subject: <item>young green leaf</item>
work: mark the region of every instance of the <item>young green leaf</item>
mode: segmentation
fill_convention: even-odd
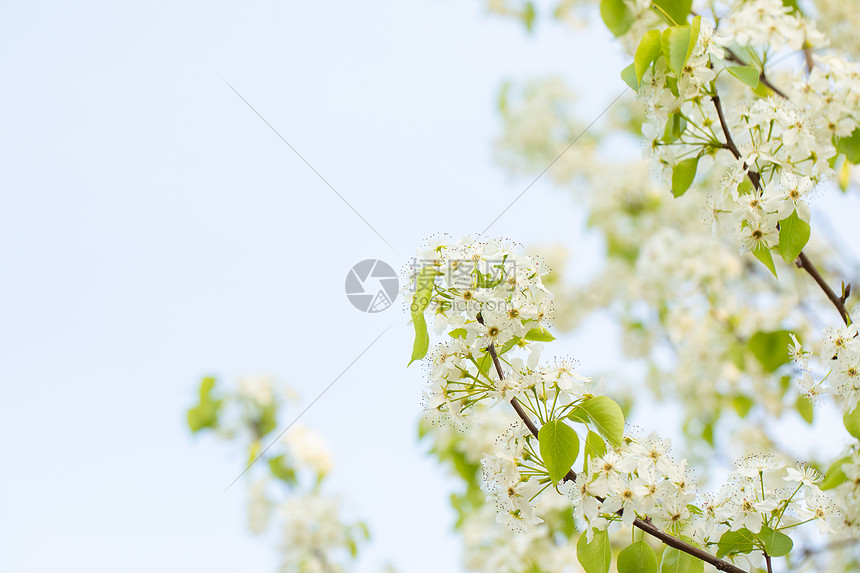
[[[741,394],[733,397],[732,400],[732,404],[734,408],[740,417],[743,418],[747,415],[754,404],[753,400],[747,396]]]
[[[644,541],[639,541],[633,543],[620,552],[617,559],[617,569],[618,573],[657,573],[658,569],[658,562],[657,557],[653,549]]]
[[[674,167],[672,177],[672,190],[673,194],[676,198],[681,196],[688,190],[695,178],[699,157],[694,157],[679,161]]]
[[[619,405],[611,399],[605,396],[594,396],[585,400],[579,405],[589,416],[600,434],[608,441],[616,446],[620,446],[623,437],[624,425],[624,415]]]
[[[729,531],[723,534],[718,542],[716,556],[721,559],[727,555],[744,554],[753,551],[755,537],[753,533],[745,528],[735,531]]]
[[[525,6],[520,15],[521,18],[528,32],[532,32],[536,14],[534,4],[530,0],[526,2]]]
[[[635,68],[635,63],[632,63],[621,71],[621,77],[624,82],[632,89],[637,92],[639,86],[636,75]]]
[[[489,375],[489,370],[493,364],[492,357],[488,352],[484,352],[483,355],[476,360],[478,369],[486,376]]]
[[[691,26],[685,25],[670,27],[663,31],[662,40],[662,49],[663,55],[670,69],[679,77],[682,75],[684,66],[688,57],[688,52],[691,36]]]
[[[785,330],[778,330],[776,331],[761,331],[757,332],[750,337],[748,344],[748,348],[758,361],[766,372],[771,373],[775,371],[782,365],[788,362],[789,358],[787,348],[791,341],[790,332]]]
[[[600,10],[601,16],[608,29],[617,37],[627,32],[633,24],[634,19],[624,0],[602,0],[600,4]]]
[[[856,128],[850,136],[839,138],[834,142],[837,152],[844,154],[849,162],[855,165],[860,164],[860,128]]]
[[[413,316],[413,324],[415,332],[415,339],[414,339],[412,356],[409,364],[417,360],[423,359],[426,355],[429,348],[429,336],[426,323],[423,312]]]
[[[514,347],[518,345],[518,344],[522,339],[519,337],[515,336],[508,341],[499,349],[497,349],[497,355],[500,356],[504,354],[510,350]]]
[[[575,422],[587,424],[590,420],[586,411],[579,406],[574,406],[571,410],[566,417],[572,421]]]
[[[592,541],[588,543],[586,533],[581,534],[577,542],[577,558],[586,573],[608,573],[611,561],[611,547],[607,531],[605,530],[595,530]]]
[[[656,12],[662,16],[670,25],[679,25],[685,23],[692,7],[692,0],[652,0],[652,6]]]
[[[851,455],[835,460],[827,470],[824,478],[819,485],[821,490],[828,490],[836,487],[847,481],[848,478],[842,470],[842,465],[847,462],[851,462],[852,460]]]
[[[204,428],[215,427],[218,423],[218,415],[222,404],[222,400],[216,400],[212,398],[212,392],[216,383],[215,377],[205,377],[201,383],[199,391],[199,403],[195,406],[189,409],[187,413],[187,420],[190,430],[195,433]]]
[[[264,407],[261,412],[259,417],[256,422],[256,430],[261,437],[266,435],[277,427],[277,421],[276,417],[277,413],[277,406],[275,403],[271,403]]]
[[[774,276],[778,278],[771,253],[768,247],[763,243],[760,242],[756,244],[752,250],[752,254],[770,270]]]
[[[759,70],[752,66],[744,65],[746,66],[732,66],[726,67],[726,70],[733,76],[740,80],[740,81],[754,89],[758,86],[760,75]]]
[[[423,313],[429,305],[430,301],[432,297],[436,274],[436,270],[432,267],[428,266],[421,269],[416,279],[416,290],[411,307],[411,315],[413,318],[417,315]]]
[[[542,326],[538,326],[529,330],[524,337],[526,340],[542,342],[549,342],[555,340],[555,338],[546,328]]]
[[[700,33],[702,17],[698,15],[694,17],[691,23],[691,31],[690,38],[688,44],[687,54],[686,58],[688,59],[693,54]]]
[[[606,443],[600,435],[590,430],[589,430],[586,437],[584,452],[584,467],[587,467],[588,460],[594,457],[603,457],[606,453]]]
[[[803,14],[798,5],[796,0],[783,0],[783,5],[786,7],[791,9],[790,13],[802,16]]]
[[[814,409],[812,403],[807,396],[802,395],[798,397],[795,404],[795,408],[803,419],[809,424],[812,424],[814,416]]]
[[[843,415],[843,421],[844,425],[850,434],[855,438],[860,439],[860,407],[855,407],[852,411]]]
[[[782,257],[787,263],[793,262],[798,256],[807,243],[810,237],[810,228],[809,224],[801,219],[795,210],[789,217],[780,221],[779,238],[779,250]]]
[[[674,548],[667,548],[663,551],[661,566],[661,573],[702,573],[704,570],[704,562],[693,556]]]
[[[788,554],[793,547],[793,541],[785,534],[779,531],[775,531],[767,526],[762,526],[761,530],[757,536],[759,540],[763,543],[766,553],[773,557],[780,557]]]
[[[675,113],[670,113],[664,130],[663,139],[664,143],[671,143],[677,140],[686,129],[687,125],[687,121],[679,114]]]
[[[287,462],[285,455],[281,454],[268,460],[270,471],[273,476],[274,477],[290,485],[296,485],[296,475],[294,470]]]
[[[638,46],[634,58],[634,62],[637,84],[640,83],[645,72],[652,63],[660,57],[662,48],[662,36],[660,30],[649,30],[643,37]]]
[[[566,475],[577,458],[579,451],[579,438],[573,429],[560,420],[552,420],[543,425],[538,432],[538,438],[540,453],[549,474],[552,483],[557,483]]]

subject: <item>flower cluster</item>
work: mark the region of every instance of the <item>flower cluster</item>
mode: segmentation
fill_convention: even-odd
[[[322,491],[325,479],[332,466],[331,454],[322,436],[310,428],[297,423],[280,437],[274,435],[279,408],[294,395],[288,388],[278,387],[270,377],[241,377],[234,392],[218,391],[215,378],[205,378],[201,386],[199,403],[189,410],[188,420],[192,431],[212,430],[222,439],[241,442],[247,451],[250,464],[246,472],[249,480],[247,507],[248,528],[253,534],[261,535],[271,530],[273,518],[280,521],[281,572],[302,572],[330,573],[345,570],[350,567],[360,544],[369,537],[364,523],[346,521],[341,514],[339,499]]]
[[[678,171],[695,175],[698,161],[699,173],[706,172],[713,160],[724,173],[718,193],[710,198],[712,218],[735,231],[740,248],[769,260],[768,250],[780,246],[780,223],[796,215],[805,225],[810,219],[808,201],[818,184],[835,174],[831,164],[837,153],[836,141],[852,134],[858,126],[858,102],[860,87],[857,65],[831,54],[818,53],[827,43],[812,23],[792,13],[778,0],[756,0],[736,5],[715,29],[704,19],[699,20],[698,37],[681,70],[675,70],[661,57],[644,73],[637,92],[647,114],[642,129],[648,143],[646,154],[653,158],[661,179],[672,180],[676,195],[686,190],[677,187]],[[741,91],[739,79],[760,90],[771,90],[756,77],[765,70],[768,54],[780,50],[816,50],[815,65],[807,77],[791,72],[776,75],[779,84],[787,86],[780,93],[761,98],[752,90]],[[730,89],[736,103],[723,107],[718,97],[718,78],[722,90]]]
[[[821,380],[817,380],[810,368],[811,353],[805,350],[795,337],[789,351],[795,364],[801,369],[802,377],[798,382],[801,388],[812,401],[817,402],[823,394],[834,394],[838,399],[842,410],[846,415],[855,410],[860,400],[860,341],[856,325],[841,327],[829,327],[825,328],[820,350],[817,356],[819,365],[825,366],[829,371]]]
[[[569,362],[561,361],[549,368],[537,369],[543,341],[553,340],[547,329],[553,316],[552,296],[540,280],[549,270],[537,257],[516,254],[514,244],[493,240],[475,242],[468,238],[452,243],[443,238],[431,242],[428,248],[421,250],[408,271],[408,282],[415,286],[404,298],[418,330],[424,323],[423,314],[427,308],[434,317],[436,333],[450,330],[449,339],[436,345],[428,360],[430,385],[425,389],[429,415],[436,417],[448,416],[461,421],[471,405],[482,399],[507,401],[516,396],[529,400],[527,394],[557,395],[563,404],[580,397],[591,381],[576,374]],[[487,349],[491,344],[496,350],[502,372],[500,376]],[[416,347],[413,359],[422,358],[428,349]],[[416,337],[416,346],[423,336]]]
[[[475,244],[466,239],[452,244],[436,241],[418,257],[432,264],[410,268],[411,278],[432,277],[419,285],[410,300],[413,322],[421,322],[426,308],[442,314],[450,340],[439,342],[429,361],[428,409],[434,422],[447,417],[462,426],[472,424],[466,413],[509,401],[541,424],[540,433],[524,424],[525,420],[510,425],[480,460],[487,502],[496,508],[496,522],[522,533],[534,532],[544,521],[539,509],[542,499],[566,495],[574,520],[585,526],[586,541],[616,522],[628,527],[637,519],[645,520],[674,535],[690,539],[702,547],[731,546],[730,557],[753,562],[767,550],[773,556],[792,540],[784,532],[814,520],[822,533],[857,534],[850,520],[844,519],[831,498],[818,487],[820,476],[812,467],[786,468],[784,462],[768,456],[753,456],[742,461],[719,492],[700,501],[685,460],[677,461],[670,454],[670,443],[653,433],[645,437],[623,434],[623,416],[617,405],[597,391],[602,385],[576,372],[568,360],[541,367],[528,340],[539,335],[543,341],[553,340],[535,314],[525,314],[526,318],[483,318],[487,308],[497,309],[523,295],[519,309],[551,300],[540,279],[542,266],[493,240]],[[446,268],[466,253],[474,264],[466,311],[451,313],[450,300],[461,292],[440,269]],[[529,269],[518,283],[502,272],[488,281],[487,274],[477,270],[500,254],[502,260],[512,259]],[[581,458],[583,471],[572,474],[567,470]],[[752,541],[736,544],[732,533]],[[581,452],[579,435],[585,435],[585,446]],[[416,345],[423,337],[416,332]]]
[[[779,0],[753,0],[755,1],[738,3],[721,22],[721,35],[726,38],[730,38],[739,45],[750,46],[777,51],[784,49],[796,51],[807,49],[819,49],[827,46],[826,38],[817,28],[814,23],[792,13],[792,9]]]

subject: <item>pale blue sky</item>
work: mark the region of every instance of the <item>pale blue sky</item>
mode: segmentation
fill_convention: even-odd
[[[368,572],[389,557],[404,571],[457,570],[457,546],[446,536],[450,525],[447,486],[415,442],[414,427],[419,408],[420,370],[405,370],[411,340],[400,305],[374,316],[360,314],[343,296],[343,280],[352,263],[379,256],[399,269],[421,239],[440,230],[458,235],[482,230],[527,182],[508,179],[492,161],[491,140],[500,128],[494,104],[502,80],[561,72],[584,85],[583,115],[595,114],[620,90],[616,70],[621,59],[603,31],[572,33],[552,24],[530,39],[517,23],[488,16],[479,2],[454,1],[280,2],[27,2],[4,6],[0,29],[3,70],[0,190],[0,295],[0,373],[6,397],[0,402],[3,472],[0,490],[0,570],[145,571],[153,570],[274,571],[274,545],[246,535],[242,486],[221,494],[242,466],[242,457],[211,441],[190,439],[183,418],[201,374],[213,373],[232,383],[241,374],[270,373],[311,401],[386,325],[396,324],[311,410],[304,421],[320,430],[335,448],[336,466],[331,485],[370,523],[377,541],[361,565]],[[571,199],[540,184],[492,229],[525,242],[570,240]],[[224,77],[395,247],[390,250],[221,82]]]
[[[346,272],[358,260],[379,256],[399,268],[422,239],[440,230],[458,235],[482,230],[529,181],[507,178],[492,159],[491,141],[500,128],[494,105],[501,81],[562,73],[581,91],[580,117],[591,119],[618,93],[624,59],[603,30],[570,32],[557,24],[539,24],[538,36],[528,37],[517,23],[488,16],[478,1],[436,0],[347,2],[31,2],[4,6],[0,27],[2,63],[0,168],[0,375],[5,393],[0,405],[0,571],[275,571],[274,544],[250,538],[245,529],[244,487],[221,493],[242,467],[242,456],[211,440],[189,438],[183,416],[202,374],[212,373],[231,383],[241,374],[272,374],[310,402],[385,327],[395,325],[311,410],[303,421],[322,431],[337,456],[331,485],[373,528],[375,543],[362,562],[362,571],[374,571],[386,558],[410,572],[459,570],[457,543],[447,534],[451,521],[446,482],[414,440],[421,382],[419,369],[405,370],[412,336],[398,305],[376,316],[358,313],[342,294]],[[566,243],[585,265],[594,262],[575,225],[581,215],[571,197],[542,181],[489,231],[528,243]],[[395,248],[390,249],[230,91],[221,78],[228,80]],[[586,335],[575,353],[603,366],[613,356]]]

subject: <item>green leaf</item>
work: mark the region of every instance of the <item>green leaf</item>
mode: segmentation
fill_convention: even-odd
[[[601,0],[600,9],[601,16],[608,29],[617,37],[626,33],[632,25],[634,20],[633,16],[626,4],[623,0]]]
[[[542,326],[538,326],[529,330],[524,337],[526,340],[544,342],[549,342],[555,340],[555,338],[547,329]]]
[[[583,461],[584,471],[587,471],[588,460],[595,457],[603,457],[606,453],[606,443],[600,435],[590,430],[589,430],[586,437],[584,451],[584,459]]]
[[[662,554],[661,573],[702,573],[704,570],[704,562],[693,556],[674,548],[666,548]]]
[[[290,485],[294,485],[296,482],[296,475],[294,469],[288,466],[286,462],[285,456],[282,454],[268,460],[270,470],[273,476],[274,477]]]
[[[767,526],[762,526],[761,530],[757,536],[759,540],[763,543],[766,553],[773,557],[780,557],[788,554],[793,547],[793,541],[785,534],[779,531],[775,531]]]
[[[201,382],[199,393],[200,401],[203,402],[209,400],[211,393],[214,388],[216,384],[216,379],[213,377],[205,377]]]
[[[754,187],[751,182],[748,178],[744,178],[738,186],[738,190],[739,194],[744,195],[750,194],[754,191]]]
[[[674,25],[684,24],[691,10],[692,4],[692,0],[652,0],[652,6],[669,24]]]
[[[639,86],[636,77],[635,67],[635,63],[628,66],[621,71],[621,77],[624,82],[632,89],[637,92]]]
[[[752,399],[744,395],[737,395],[732,398],[732,403],[734,408],[741,418],[747,417],[746,416],[754,404]]]
[[[532,32],[536,14],[534,5],[531,1],[527,1],[525,6],[521,14],[521,18],[528,32]]]
[[[276,428],[276,422],[277,406],[274,404],[268,404],[261,412],[260,417],[257,421],[256,428],[260,436],[264,436]]]
[[[595,396],[585,400],[579,405],[589,416],[600,434],[611,443],[616,446],[620,446],[623,437],[624,425],[624,415],[619,405],[611,399],[605,396]]]
[[[436,270],[430,266],[426,266],[420,271],[416,277],[416,290],[410,310],[413,318],[418,315],[423,313],[429,305],[433,292],[436,275]]]
[[[790,332],[785,330],[779,330],[770,332],[764,331],[756,332],[750,339],[748,343],[748,348],[759,362],[766,372],[772,373],[785,363],[789,362],[788,347],[791,343]]]
[[[844,463],[853,461],[849,455],[833,462],[826,472],[823,480],[819,485],[820,490],[828,490],[834,488],[848,480],[841,468]]]
[[[489,375],[489,370],[493,363],[492,358],[489,352],[484,352],[482,356],[476,360],[477,366],[481,372],[485,375]]]
[[[699,159],[697,156],[680,161],[674,166],[672,177],[672,188],[673,194],[676,198],[682,196],[688,190],[695,178]]]
[[[417,360],[423,359],[426,355],[429,348],[429,336],[425,319],[423,313],[419,313],[413,317],[413,324],[415,332],[415,337],[413,345],[413,350],[409,365],[413,362]]]
[[[568,413],[566,417],[572,421],[587,424],[590,420],[588,413],[584,409],[579,406],[574,406],[572,410]]]
[[[852,411],[843,415],[843,422],[845,427],[854,438],[860,439],[860,407],[855,407]]]
[[[645,72],[652,63],[660,57],[662,47],[662,36],[660,30],[649,30],[643,37],[638,46],[634,58],[635,72],[637,83],[641,83],[642,78]]]
[[[812,424],[814,415],[814,408],[807,396],[799,396],[796,401],[795,406],[796,409],[801,416],[808,424]]]
[[[803,14],[798,5],[796,0],[783,0],[783,5],[791,9],[791,13],[802,16]]]
[[[726,67],[727,71],[742,82],[754,89],[758,86],[759,82],[760,74],[758,69],[752,66],[745,65],[743,66],[730,66]]]
[[[670,113],[664,130],[663,141],[667,143],[671,143],[677,140],[685,130],[687,126],[687,122],[680,114]]]
[[[552,483],[556,483],[562,479],[571,468],[579,453],[579,439],[575,431],[562,421],[558,420],[552,420],[543,425],[538,432],[538,439],[541,456],[548,471]]]
[[[658,569],[658,562],[657,557],[653,549],[644,541],[639,541],[633,543],[620,552],[617,559],[617,569],[618,573],[657,573]]]
[[[611,559],[611,547],[608,534],[605,530],[595,530],[593,540],[588,544],[587,537],[585,533],[581,534],[577,542],[577,558],[586,573],[606,573],[609,571]]]
[[[844,193],[847,191],[851,182],[851,163],[846,160],[838,170],[837,177],[837,182],[841,191]]]
[[[838,138],[835,142],[835,146],[838,153],[844,154],[849,162],[856,165],[860,163],[860,128],[856,128],[849,137]]]
[[[752,250],[752,254],[772,272],[774,276],[778,278],[770,250],[764,243],[758,242]]]
[[[691,23],[691,32],[687,52],[687,60],[693,53],[700,33],[701,23],[702,17],[697,15],[694,18]]]
[[[189,409],[187,413],[187,420],[190,430],[195,433],[205,428],[209,428],[217,426],[218,422],[218,414],[222,404],[222,400],[216,400],[212,398],[212,391],[215,386],[217,380],[213,377],[205,377],[201,383],[199,391],[199,400],[198,404]]]
[[[682,75],[684,66],[688,57],[688,51],[691,38],[691,26],[685,25],[670,27],[663,31],[662,40],[662,47],[663,55],[670,69],[679,77]]]
[[[497,355],[500,356],[504,354],[513,348],[513,347],[517,346],[522,339],[515,336],[512,338],[503,345],[501,349],[497,349]]]
[[[460,338],[465,339],[467,335],[467,332],[465,328],[458,328],[452,330],[448,333],[450,337],[455,338]]]
[[[745,528],[736,531],[729,531],[723,534],[718,543],[716,556],[720,559],[727,555],[744,554],[753,551],[755,537],[753,533]]]
[[[779,238],[779,251],[783,259],[788,263],[793,262],[798,256],[807,243],[810,237],[810,228],[809,224],[801,219],[795,210],[790,216],[780,221]]]

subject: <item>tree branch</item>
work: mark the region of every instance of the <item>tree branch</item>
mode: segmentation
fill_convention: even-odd
[[[845,303],[850,293],[850,284],[845,289],[843,296],[838,296],[827,283],[815,266],[805,253],[801,252],[795,262],[796,266],[805,270],[815,281],[824,292],[839,312],[843,321],[847,325],[851,324],[851,320],[846,308]]]
[[[850,292],[850,285],[845,291],[842,297],[837,296],[833,290],[827,283],[812,262],[802,250],[794,264],[806,271],[815,281],[835,307],[846,325],[851,324],[851,318],[844,306]],[[741,154],[732,137],[722,109],[721,100],[714,85],[714,92],[711,98],[714,104],[726,142],[723,146],[730,151],[736,159],[741,159]],[[762,191],[761,179],[759,173],[750,170],[748,165],[743,163],[748,178],[757,191]],[[777,90],[773,90],[784,98],[784,94]]]
[[[633,521],[634,526],[658,539],[668,546],[679,550],[710,564],[719,570],[729,573],[746,573],[746,572],[732,564],[722,560],[704,550],[687,543],[661,530],[648,520],[643,520],[638,518]],[[515,397],[511,399],[510,404],[535,438],[538,437],[539,429],[534,423],[520,402]],[[486,347],[493,361],[500,380],[504,380],[503,371],[493,343]],[[576,474],[571,468],[565,476],[564,481],[576,480]],[[477,320],[483,324],[480,314]]]

